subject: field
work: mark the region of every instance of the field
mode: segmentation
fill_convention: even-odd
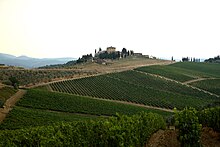
[[[173,113],[157,110],[144,108],[144,107],[133,106],[131,105],[118,103],[107,101],[94,99],[92,98],[73,95],[54,92],[43,91],[39,90],[28,90],[27,94],[21,99],[17,105],[11,112],[6,119],[0,126],[1,129],[14,129],[33,126],[47,125],[52,123],[59,122],[80,120],[91,119],[104,116],[104,117],[115,116],[117,113],[129,115],[135,114],[142,111],[147,112],[154,112],[162,115],[165,117],[170,115]]]
[[[4,87],[0,88],[0,107],[2,107],[6,100],[12,96],[12,95],[16,93],[16,90],[12,89],[14,88],[8,87]]]
[[[190,83],[190,85],[192,85],[196,87],[198,87],[205,90],[209,91],[218,95],[220,95],[220,79],[206,79],[208,80],[204,80],[196,82]]]
[[[80,121],[85,120],[96,119],[100,116],[92,115],[87,115],[71,113],[60,112],[58,111],[54,111],[39,109],[28,108],[24,107],[17,106],[13,108],[13,109],[9,114],[6,119],[0,126],[0,128],[1,130],[10,129],[10,130],[19,129],[30,127],[41,126],[45,126],[53,124],[59,122],[65,122]]]
[[[141,71],[152,74],[160,75],[161,76],[175,80],[180,82],[184,82],[195,79],[204,78],[211,78],[209,77],[215,78],[219,78],[220,76],[220,68],[219,64],[202,63],[182,62],[184,63],[177,63],[165,66],[153,66],[136,68],[136,70]]]
[[[115,73],[98,76],[65,81],[50,84],[49,86],[55,91],[80,95],[89,96],[106,99],[115,100],[125,101],[147,105],[157,107],[172,109],[175,107],[179,109],[182,109],[187,106],[196,107],[194,108],[200,109],[205,107],[211,103],[214,103],[218,98],[203,92],[196,89],[193,89],[184,85],[163,79],[163,78],[148,75],[134,71],[124,71],[126,72]]]

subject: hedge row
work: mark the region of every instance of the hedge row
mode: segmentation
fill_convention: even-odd
[[[26,129],[12,130],[6,130],[0,132],[0,146],[63,146],[143,146],[147,141],[151,135],[159,129],[165,129],[165,122],[162,116],[152,113],[146,113],[142,112],[142,113],[135,115],[131,116],[121,115],[117,115],[117,117],[112,117],[109,119],[95,121],[91,121],[77,122],[56,124],[49,126],[38,127]]]

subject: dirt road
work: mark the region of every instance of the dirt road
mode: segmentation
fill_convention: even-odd
[[[23,97],[23,96],[26,92],[26,90],[19,89],[17,93],[16,93],[10,98],[6,101],[3,107],[4,108],[0,108],[0,123],[4,120],[6,116],[13,107],[18,100]]]

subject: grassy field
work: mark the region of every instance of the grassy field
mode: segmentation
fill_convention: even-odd
[[[0,89],[0,107],[2,107],[5,101],[9,98],[16,93],[16,90],[10,87],[3,87],[1,88]]]
[[[136,70],[141,71],[148,73],[159,75],[168,78],[182,82],[185,82],[191,80],[200,78],[215,77],[220,77],[220,68],[219,64],[203,63],[184,62],[179,62],[177,63],[165,66],[158,66],[160,65],[145,67],[141,67],[136,69]]]
[[[207,106],[207,105],[216,101],[217,97],[208,94],[198,90],[187,87],[187,86],[160,78],[133,71],[124,71],[126,72],[115,73],[93,77],[79,79],[66,81],[50,84],[51,88],[56,91],[94,97],[124,101],[143,104],[152,106],[172,109],[175,107],[179,109],[183,109],[184,107],[189,106],[194,107],[200,109]]]

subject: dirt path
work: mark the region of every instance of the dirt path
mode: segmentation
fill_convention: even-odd
[[[210,80],[217,79],[219,78],[197,78],[199,79],[188,80],[190,81],[183,82],[183,84],[187,84],[191,83],[205,80]]]
[[[210,95],[215,96],[219,98],[220,96],[205,90],[192,86],[185,83],[184,83],[171,79],[158,75],[144,72],[135,70],[137,72],[142,73],[147,75],[151,75],[152,76],[161,78],[167,80],[178,83],[191,88],[201,91]]]
[[[1,82],[0,85],[0,89],[4,87],[5,87],[5,84],[4,86]]]
[[[0,123],[4,120],[6,116],[13,107],[18,100],[23,97],[23,96],[26,92],[26,90],[19,89],[17,93],[15,94],[10,98],[6,101],[3,107],[4,108],[0,108]]]

